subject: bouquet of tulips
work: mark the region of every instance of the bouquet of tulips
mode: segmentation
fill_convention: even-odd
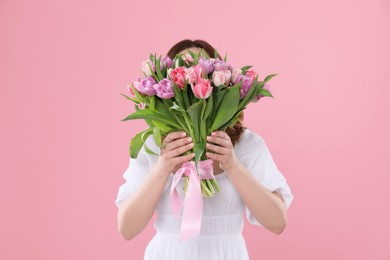
[[[225,130],[229,127],[233,127],[237,123],[240,114],[250,102],[257,102],[260,98],[265,96],[272,97],[267,82],[277,74],[270,74],[262,81],[258,81],[258,75],[248,66],[236,68],[227,63],[227,54],[223,60],[219,59],[216,51],[213,59],[204,51],[201,47],[197,53],[188,50],[188,54],[177,54],[172,61],[168,56],[163,58],[150,54],[150,58],[142,63],[142,70],[145,77],[138,77],[127,86],[131,96],[121,95],[135,103],[135,111],[121,121],[137,119],[144,119],[149,127],[132,138],[130,144],[130,157],[135,158],[147,138],[152,135],[157,145],[161,147],[161,136],[174,131],[184,131],[192,138],[194,145],[193,152],[195,153],[194,162],[197,173],[199,172],[198,164],[203,160],[207,160],[205,153],[206,137],[216,130]],[[200,181],[202,197],[210,197],[220,190],[215,178],[205,178]],[[184,190],[187,191],[189,176],[185,176]],[[152,150],[145,145],[146,152],[157,155]]]

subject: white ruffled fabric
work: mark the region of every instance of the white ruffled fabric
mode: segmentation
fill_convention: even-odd
[[[179,236],[182,211],[179,218],[175,218],[170,207],[169,196],[173,175],[172,173],[168,179],[156,210],[158,215],[154,225],[156,233],[146,248],[144,256],[145,260],[190,260],[194,259],[211,260],[244,260],[249,259],[245,241],[242,235],[243,225],[243,214],[246,213],[246,218],[251,224],[264,227],[254,217],[244,203],[225,172],[215,176],[221,191],[211,198],[204,198],[203,214],[200,235],[190,240],[179,242]],[[281,194],[288,209],[294,197],[285,178],[278,169],[266,144],[261,136],[247,128],[243,133],[240,140],[236,144],[234,148],[237,156],[258,181],[270,191],[276,191]],[[158,156],[147,154],[143,146],[136,159],[130,158],[129,166],[122,176],[126,181],[119,188],[115,203],[119,208],[121,203],[133,195],[142,183],[157,160]],[[159,155],[160,151],[151,135],[146,141],[146,145]],[[185,195],[183,190],[184,178],[182,178],[177,187],[179,195],[183,201]]]

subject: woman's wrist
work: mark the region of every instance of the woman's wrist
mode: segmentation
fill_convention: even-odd
[[[236,160],[235,161],[231,163],[227,169],[225,169],[225,170],[227,174],[227,175],[236,174],[242,171],[244,166],[245,169],[245,166],[240,162],[242,161]]]
[[[154,167],[152,169],[152,174],[165,177],[168,178],[171,173],[172,172],[166,169],[168,168],[161,165],[158,163],[156,163]]]

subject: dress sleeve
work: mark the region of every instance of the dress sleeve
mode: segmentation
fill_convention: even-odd
[[[130,157],[129,162],[129,166],[124,172],[122,176],[125,181],[119,188],[115,202],[115,203],[119,209],[121,203],[129,198],[137,191],[139,187],[144,181],[150,170],[150,165],[149,154],[145,150],[144,146],[142,146],[136,159]],[[147,139],[147,145],[150,149],[150,140]]]
[[[242,146],[245,151],[241,161],[246,167],[255,177],[257,180],[271,192],[276,191],[282,195],[287,210],[288,209],[294,197],[286,180],[282,173],[278,169],[268,148],[263,138],[254,132],[248,132],[246,140]],[[250,224],[264,226],[256,220],[248,208],[245,205],[246,217]]]

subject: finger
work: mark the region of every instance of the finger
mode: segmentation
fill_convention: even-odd
[[[206,148],[215,152],[219,154],[226,155],[224,154],[228,154],[228,149],[224,147],[220,146],[207,143],[206,146]]]
[[[181,156],[173,158],[172,160],[175,165],[177,165],[188,161],[194,158],[195,154],[196,153],[192,153],[190,154]]]
[[[229,147],[231,142],[231,141],[218,136],[207,136],[207,141],[210,142],[217,144],[224,147]]]
[[[175,141],[180,139],[185,138],[186,134],[186,132],[180,131],[176,132],[172,132],[167,135],[164,139],[160,148],[166,150],[171,150],[172,148],[169,144]]]
[[[170,151],[182,146],[184,146],[189,143],[192,142],[192,138],[190,137],[183,137],[185,138],[180,138],[173,141],[167,144],[166,149],[166,151]]]
[[[216,136],[221,138],[229,140],[230,138],[230,137],[226,132],[221,130],[218,130],[211,133],[212,136]]]
[[[214,159],[213,160],[221,162],[223,158],[223,156],[221,155],[208,152],[206,152],[206,156],[210,159]]]
[[[189,143],[183,146],[178,147],[168,152],[167,151],[167,156],[168,158],[172,158],[182,154],[187,151],[193,148],[194,144],[192,142],[190,143]]]
[[[182,131],[175,131],[177,132],[172,132],[167,135],[164,140],[167,144],[179,138],[182,138],[186,136],[186,132]]]

